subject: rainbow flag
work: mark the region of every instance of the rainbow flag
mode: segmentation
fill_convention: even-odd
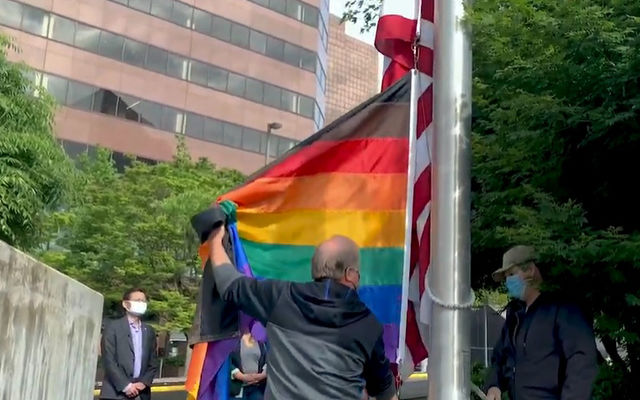
[[[399,342],[405,233],[405,218],[408,162],[410,80],[408,75],[395,84],[291,149],[279,159],[250,177],[244,184],[217,199],[233,221],[228,228],[233,242],[236,268],[245,275],[261,279],[276,279],[305,282],[311,280],[311,259],[316,245],[333,235],[340,234],[352,238],[361,248],[361,285],[359,295],[383,325],[386,354],[392,362],[396,360]],[[237,338],[195,344],[185,386],[189,400],[228,400],[227,386],[229,379],[228,356]],[[200,247],[200,257],[206,262],[208,249],[206,244]],[[240,326],[248,323],[248,319],[241,316]],[[230,203],[235,203],[234,210],[230,210]]]
[[[232,337],[216,341],[197,343],[194,347],[185,385],[188,400],[225,400],[229,398],[230,363],[229,356],[238,345],[238,337]],[[254,277],[239,237],[235,220],[235,206],[229,202],[223,202],[222,207],[225,211],[229,224],[227,230],[233,243],[234,253],[234,264],[239,271],[247,276]],[[256,339],[264,341],[266,337],[264,328],[256,321],[251,331]],[[239,324],[241,329],[248,327],[253,323],[253,319],[241,313]],[[200,246],[199,254],[203,264],[207,261],[209,248],[207,243]]]
[[[397,354],[401,309],[408,157],[410,81],[408,75],[397,83],[299,144],[277,160],[248,179],[246,183],[220,198],[237,203],[237,227],[240,239],[255,277],[305,282],[311,280],[310,262],[315,246],[332,235],[339,234],[352,238],[361,248],[361,284],[359,295],[384,326],[384,336],[387,355],[394,362]]]

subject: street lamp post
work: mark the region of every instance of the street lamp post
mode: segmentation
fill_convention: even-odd
[[[277,130],[282,128],[282,124],[277,122],[271,122],[267,124],[266,149],[265,156],[265,166],[269,163],[270,144],[272,132],[273,130]]]

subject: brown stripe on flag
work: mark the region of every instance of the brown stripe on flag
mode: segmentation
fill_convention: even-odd
[[[250,176],[242,186],[262,176],[267,175],[269,171],[299,152],[312,146],[317,142],[336,142],[355,139],[408,139],[409,133],[410,73],[407,73],[404,77],[381,93],[368,100],[289,150],[278,159]],[[326,162],[331,164],[331,158],[327,157]]]

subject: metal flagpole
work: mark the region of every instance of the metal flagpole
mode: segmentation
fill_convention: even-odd
[[[399,348],[397,358],[398,365],[402,365],[405,360],[405,346],[407,320],[408,294],[411,252],[413,204],[415,177],[415,168],[417,129],[417,109],[418,99],[420,95],[419,91],[418,72],[415,68],[410,71],[411,76],[409,130],[408,166],[406,196],[405,229],[404,256],[403,265],[402,288],[399,339]]]
[[[466,400],[470,398],[470,320],[469,309],[473,304],[473,296],[470,286],[470,171],[471,159],[470,136],[471,114],[471,71],[472,61],[469,29],[463,21],[465,0],[439,0],[435,5],[434,114],[434,128],[432,192],[432,259],[427,281],[429,293],[433,301],[429,366],[429,400]]]
[[[418,116],[418,101],[421,94],[419,88],[419,73],[414,64],[414,68],[410,70],[411,78],[410,84],[409,123],[409,133],[408,166],[406,196],[405,231],[404,251],[402,285],[400,321],[398,351],[396,363],[400,366],[406,359],[406,336],[407,316],[411,252],[413,211],[413,204],[416,168],[416,143],[418,134],[417,130]],[[421,1],[416,0],[414,12],[418,22],[420,19]],[[420,35],[420,23],[418,23],[416,29],[416,42]],[[417,47],[413,46],[414,58],[417,59]]]

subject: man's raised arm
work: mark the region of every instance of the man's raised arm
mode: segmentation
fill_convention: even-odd
[[[266,324],[272,311],[275,307],[280,296],[284,291],[288,283],[280,281],[269,280],[259,281],[241,274],[232,264],[224,248],[222,241],[225,231],[223,226],[212,232],[209,240],[210,250],[210,259],[217,288],[223,300],[236,304],[242,311],[251,316],[258,319],[261,323]]]

